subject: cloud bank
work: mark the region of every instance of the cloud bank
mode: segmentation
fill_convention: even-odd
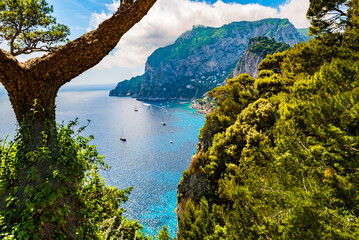
[[[280,11],[279,12],[279,17],[283,18],[287,18],[289,19],[291,23],[293,23],[295,27],[300,28],[306,28],[310,26],[309,22],[306,17],[306,13],[309,7],[309,0],[291,0],[286,3],[286,4],[279,6]]]
[[[204,2],[185,0],[158,0],[146,16],[127,33],[123,37],[113,52],[100,63],[95,69],[109,69],[113,67],[130,68],[144,67],[147,57],[156,49],[171,44],[184,32],[191,29],[193,25],[202,25],[214,27],[218,27],[236,21],[251,21],[274,17],[287,18],[298,28],[308,27],[310,25],[304,16],[309,5],[309,0],[291,0],[287,2],[278,9],[262,6],[258,4],[248,4],[244,5],[236,3],[224,3],[220,0],[213,4],[208,4]],[[103,21],[108,18],[116,11],[120,4],[120,0],[113,0],[112,4],[107,4],[107,11],[92,14],[88,30],[94,29]]]

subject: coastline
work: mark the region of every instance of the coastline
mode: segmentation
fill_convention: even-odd
[[[213,108],[207,107],[209,106],[204,106],[196,102],[195,102],[189,107],[193,109],[198,109],[194,112],[205,115],[210,113],[213,112]]]

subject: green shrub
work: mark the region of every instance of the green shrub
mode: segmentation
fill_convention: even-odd
[[[140,232],[142,226],[123,217],[124,209],[120,207],[120,204],[127,201],[131,188],[120,190],[115,187],[107,186],[99,174],[99,170],[109,170],[109,166],[105,164],[103,157],[99,155],[95,146],[89,144],[93,136],[87,138],[77,135],[84,130],[83,126],[75,132],[74,127],[78,124],[77,120],[71,122],[67,125],[59,125],[56,130],[56,138],[51,145],[44,134],[43,143],[34,151],[26,151],[20,134],[11,142],[2,141],[0,147],[0,239],[39,239],[43,238],[62,239],[72,238],[83,239],[135,239],[145,239]],[[47,236],[44,232],[47,228],[51,230],[51,235]],[[69,228],[73,229],[73,236],[68,236]]]

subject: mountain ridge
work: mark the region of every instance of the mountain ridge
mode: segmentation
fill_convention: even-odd
[[[145,73],[141,76],[143,80],[134,87],[139,91],[128,90],[128,83],[121,84],[121,81],[116,88],[110,92],[110,96],[130,96],[135,97],[139,100],[166,101],[189,100],[203,97],[206,92],[221,84],[235,67],[238,60],[244,53],[250,38],[260,36],[266,36],[280,42],[285,42],[292,46],[297,43],[308,40],[286,19],[270,18],[252,22],[248,21],[234,22],[218,28],[201,26],[195,26],[189,31],[185,32],[171,45],[157,49],[149,57],[146,63]]]

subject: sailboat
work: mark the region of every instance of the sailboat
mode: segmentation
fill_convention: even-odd
[[[120,140],[124,142],[128,140],[124,137],[123,136],[124,134],[123,133],[124,131],[122,127],[121,131],[122,129],[121,133],[122,137],[121,135]]]
[[[134,109],[135,112],[138,112],[138,110],[136,106]]]

